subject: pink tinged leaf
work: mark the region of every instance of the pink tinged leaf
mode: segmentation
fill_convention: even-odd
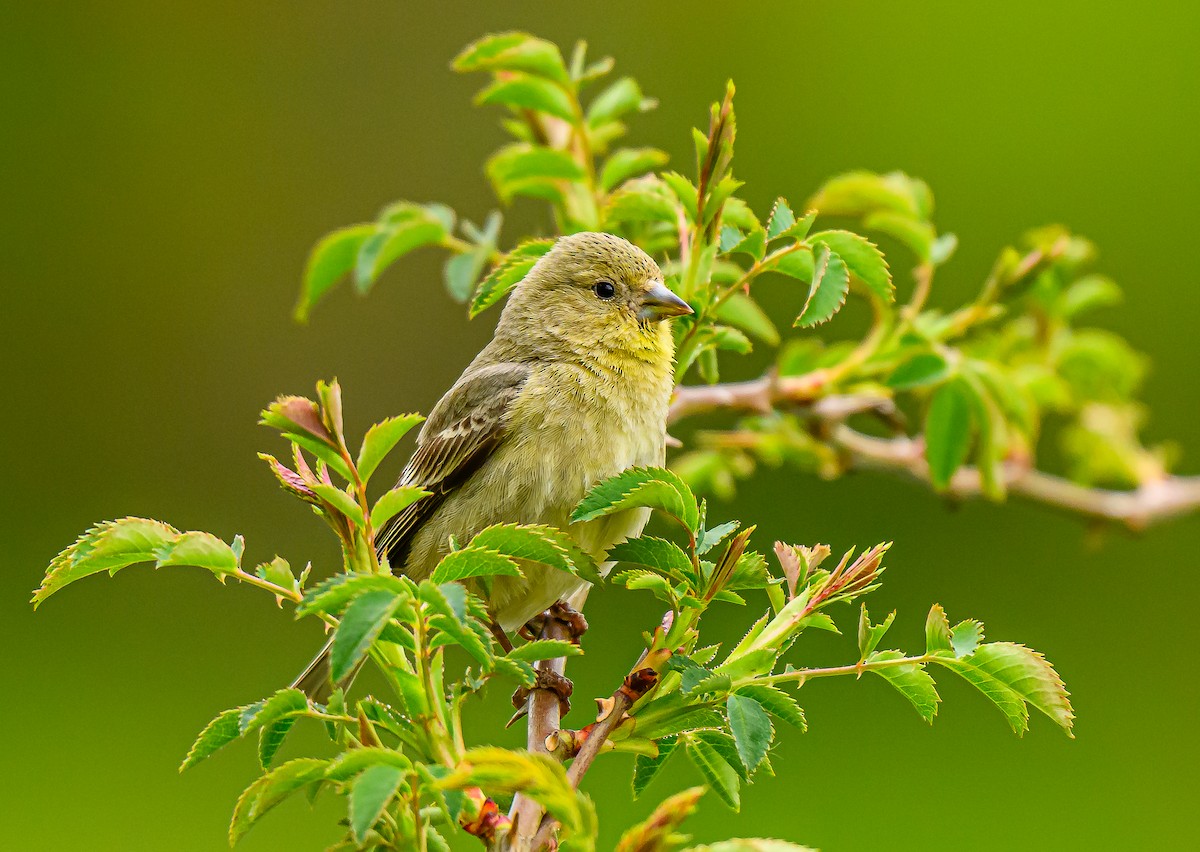
[[[332,436],[322,420],[321,413],[317,403],[306,398],[293,396],[285,396],[280,398],[269,408],[272,412],[289,421],[307,433],[334,446],[335,442]]]
[[[774,547],[775,552],[784,574],[788,590],[789,600],[794,599],[800,572],[800,563],[798,555],[793,547],[780,541],[776,541]]]

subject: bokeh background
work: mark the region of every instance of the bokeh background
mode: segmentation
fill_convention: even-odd
[[[253,748],[239,744],[181,777],[175,769],[195,733],[217,712],[285,684],[320,642],[315,624],[297,623],[256,590],[218,586],[204,571],[132,569],[72,587],[34,614],[26,602],[51,557],[94,520],[137,514],[247,540],[249,561],[281,555],[329,573],[336,553],[314,517],[280,493],[253,454],[279,447],[255,419],[277,392],[307,392],[318,377],[343,381],[352,432],[392,412],[428,409],[489,335],[495,312],[472,323],[443,294],[438,256],[421,254],[398,264],[366,302],[339,290],[303,328],[289,319],[306,252],[317,237],[399,198],[442,200],[477,221],[493,204],[480,164],[501,138],[496,115],[469,106],[481,79],[454,76],[447,63],[462,45],[488,30],[524,28],[566,44],[582,36],[663,103],[633,123],[633,139],[689,161],[689,133],[730,76],[738,83],[738,174],[757,209],[784,193],[799,202],[826,176],[852,167],[902,168],[929,180],[938,198],[940,225],[961,235],[961,250],[940,276],[935,304],[972,294],[998,248],[1028,226],[1062,220],[1099,242],[1102,268],[1127,287],[1127,303],[1101,317],[1155,359],[1147,387],[1152,437],[1178,439],[1187,471],[1199,467],[1195,198],[1200,197],[1198,20],[1194,3],[1104,4],[1081,2],[600,3],[216,2],[196,4],[112,1],[8,4],[0,15],[0,222],[6,507],[0,515],[0,643],[6,687],[0,705],[0,848],[34,850],[221,850],[233,800],[255,771]],[[769,472],[712,513],[758,520],[760,547],[777,537],[844,547],[896,540],[874,611],[901,610],[891,639],[917,647],[929,603],[985,620],[992,638],[1022,641],[1046,652],[1065,675],[1080,717],[1074,742],[1040,717],[1022,740],[966,685],[943,678],[943,712],[930,728],[881,680],[815,682],[802,691],[811,733],[787,732],[775,762],[782,776],[750,788],[738,816],[711,799],[689,826],[701,840],[738,834],[782,836],[831,850],[1188,848],[1197,838],[1198,691],[1194,653],[1200,520],[1191,517],[1141,536],[1092,536],[1080,521],[1027,505],[968,505],[954,512],[919,487],[867,475],[828,484],[791,472]],[[587,658],[575,667],[582,722],[590,695],[607,694],[655,610],[605,591],[593,596]],[[336,838],[337,803],[283,805],[244,841],[245,850],[317,849]],[[618,826],[695,777],[683,763],[631,805],[626,758],[605,759],[589,779],[611,846]],[[812,644],[814,659],[848,659],[853,641],[822,636]],[[488,736],[505,714],[506,695],[493,695],[475,722]],[[513,210],[505,235],[542,224],[533,206]],[[301,732],[284,753],[320,747]]]

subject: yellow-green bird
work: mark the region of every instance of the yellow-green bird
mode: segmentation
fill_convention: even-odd
[[[582,523],[569,522],[573,509],[593,485],[630,467],[664,463],[666,416],[673,385],[673,339],[667,318],[692,313],[690,306],[665,286],[660,268],[645,252],[624,239],[604,233],[581,233],[561,238],[512,291],[492,339],[435,406],[418,437],[418,445],[399,481],[432,492],[393,518],[377,537],[377,548],[393,568],[417,580],[427,577],[449,549],[450,536],[463,543],[490,525],[502,522],[551,525],[567,531],[581,547],[598,559],[616,542],[641,533],[650,510],[630,510]],[[514,631],[550,606],[578,592],[587,584],[564,572],[535,565],[525,568],[523,577],[495,577],[486,602],[496,623],[504,631]],[[330,690],[327,646],[295,683],[309,694],[322,699]]]

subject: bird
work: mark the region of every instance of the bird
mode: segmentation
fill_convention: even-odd
[[[674,346],[670,318],[694,313],[691,306],[667,287],[660,267],[645,251],[621,237],[601,232],[584,232],[560,237],[510,292],[492,338],[429,413],[398,485],[418,486],[430,493],[395,516],[376,535],[376,550],[392,569],[418,581],[428,577],[454,541],[463,542],[496,523],[542,524],[561,529],[599,562],[612,545],[641,533],[649,517],[649,509],[632,509],[580,523],[571,523],[572,510],[594,485],[633,466],[661,466],[665,461],[667,411],[674,386]],[[501,635],[517,630],[548,608],[586,590],[587,583],[566,572],[536,564],[523,566],[523,577],[495,576],[484,600]],[[292,685],[320,702],[331,691],[328,644]]]

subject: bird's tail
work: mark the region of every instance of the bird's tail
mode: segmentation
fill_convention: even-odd
[[[291,685],[292,688],[300,689],[313,701],[322,704],[327,704],[332,692],[330,655],[332,646],[331,638]]]

